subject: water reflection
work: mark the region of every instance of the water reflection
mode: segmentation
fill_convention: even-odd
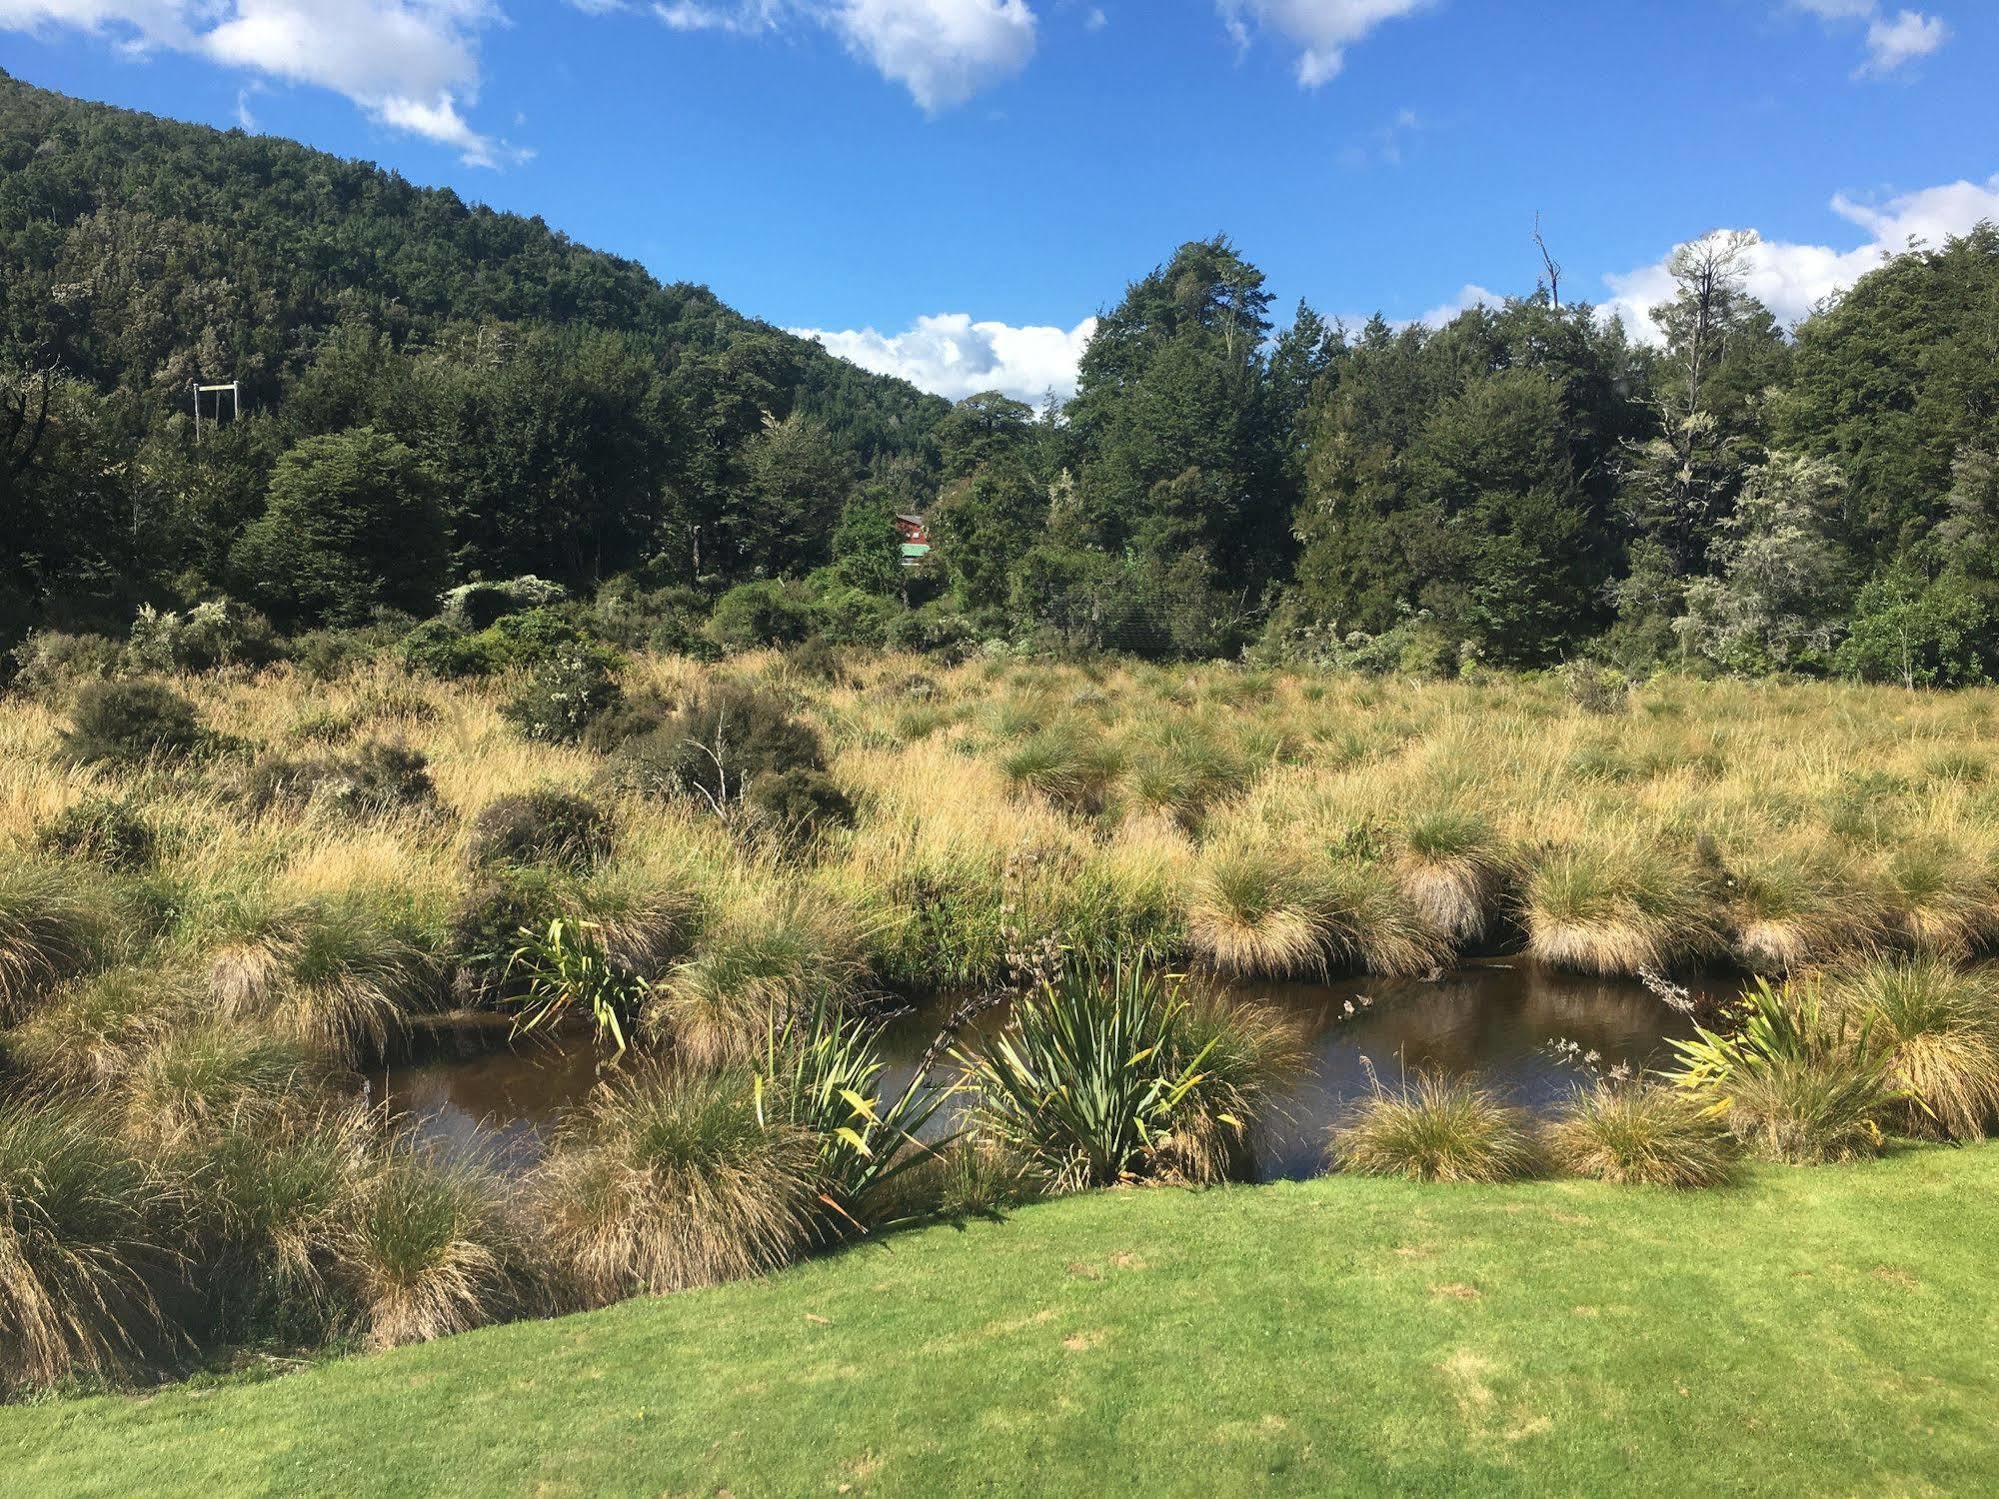
[[[1319,1172],[1326,1128],[1352,1100],[1368,1091],[1371,1071],[1388,1084],[1421,1067],[1473,1074],[1527,1107],[1548,1108],[1582,1077],[1578,1068],[1553,1056],[1552,1043],[1571,1040],[1609,1066],[1622,1062],[1637,1068],[1664,1061],[1668,1036],[1690,1034],[1687,1022],[1634,982],[1562,975],[1527,963],[1488,962],[1453,970],[1434,980],[1352,980],[1330,985],[1246,984],[1235,987],[1242,997],[1276,1005],[1297,1016],[1309,1034],[1313,1071],[1285,1099],[1284,1118],[1255,1142],[1256,1170],[1265,1178],[1306,1177]],[[489,1148],[514,1170],[533,1164],[563,1111],[584,1096],[597,1078],[597,1058],[586,1037],[562,1037],[521,1048],[395,1068],[376,1078],[377,1094],[447,1152]],[[942,1010],[905,1017],[890,1028],[888,1042],[897,1087],[914,1070],[943,1018]],[[1004,1015],[994,1011],[981,1020],[981,1030],[1003,1024]]]

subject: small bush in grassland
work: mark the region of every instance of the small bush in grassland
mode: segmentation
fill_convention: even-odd
[[[296,1044],[224,1019],[167,1029],[137,1054],[119,1086],[128,1133],[155,1149],[170,1150],[213,1135],[234,1121],[248,1118],[269,1119],[313,1094],[326,1077],[325,1069]]]
[[[582,741],[595,721],[615,707],[624,694],[605,661],[599,655],[582,649],[563,649],[549,661],[537,667],[524,687],[502,708],[502,715],[528,738],[553,743],[572,744]]]
[[[1889,1056],[1889,1080],[1906,1100],[1893,1111],[1898,1126],[1914,1134],[1965,1141],[1980,1138],[1999,1118],[1999,986],[1987,970],[1964,971],[1934,956],[1880,960],[1830,980],[1827,997],[1834,1008],[1869,1025]]]
[[[155,828],[133,800],[93,796],[67,807],[39,829],[35,839],[41,851],[58,857],[83,859],[114,871],[129,873],[151,865],[160,843]]]
[[[106,892],[94,877],[73,865],[14,862],[0,872],[0,1026],[24,1020],[57,982],[86,970],[97,960],[115,926],[115,911]]]
[[[662,727],[628,742],[616,753],[611,778],[624,789],[652,797],[692,797],[717,811],[741,799],[748,785],[760,775],[797,769],[823,771],[827,768],[818,734],[811,726],[794,717],[784,702],[769,691],[735,682],[711,683]]]
[[[70,728],[60,737],[64,752],[72,759],[83,764],[135,765],[151,760],[179,760],[199,752],[211,742],[191,701],[160,683],[145,681],[111,681],[89,683],[77,694]]]
[[[714,1072],[657,1064],[632,1070],[593,1095],[564,1128],[532,1184],[549,1250],[576,1300],[598,1306],[632,1294],[659,1294],[751,1276],[789,1263],[812,1243],[819,1209],[819,1143],[808,1130],[759,1117],[754,1076],[745,1066]]]
[[[1611,1183],[1690,1189],[1724,1185],[1733,1177],[1740,1152],[1729,1130],[1713,1110],[1685,1092],[1657,1084],[1600,1082],[1578,1090],[1546,1132],[1548,1150],[1558,1170]]]
[[[449,919],[444,941],[446,958],[451,967],[451,986],[456,1002],[473,1006],[489,1006],[519,994],[526,979],[510,963],[523,930],[542,930],[563,911],[571,892],[551,871],[529,867],[506,867],[478,878],[460,898]]]
[[[106,1087],[123,1077],[142,1046],[166,1028],[185,1020],[200,1008],[201,988],[191,976],[154,959],[120,965],[67,982],[10,1035],[13,1055],[36,1076],[69,1088]]]
[[[1760,979],[1745,996],[1733,1032],[1721,1033],[1697,1026],[1695,1038],[1671,1042],[1682,1061],[1671,1077],[1675,1084],[1707,1102],[1754,1155],[1794,1164],[1817,1164],[1855,1159],[1879,1153],[1884,1137],[1882,1123],[1902,1101],[1891,1079],[1892,1055],[1871,1022],[1829,1005],[1817,983],[1790,983],[1779,989]]]
[[[316,802],[343,816],[376,816],[433,810],[438,802],[425,755],[399,743],[370,742],[343,756],[304,760],[278,756],[262,758],[245,774],[241,794],[244,805],[252,812],[263,813],[278,809],[298,810]]]
[[[586,798],[549,787],[502,798],[489,803],[474,819],[467,846],[467,860],[476,868],[538,864],[570,869],[584,868],[610,856],[613,828],[608,812]]]
[[[38,1388],[84,1373],[113,1374],[166,1329],[156,1294],[176,1267],[166,1243],[182,1205],[177,1188],[92,1118],[94,1109],[18,1093],[0,1102],[0,1391]]]
[[[355,1306],[364,1342],[373,1349],[436,1339],[500,1320],[518,1308],[530,1288],[522,1232],[512,1219],[497,1176],[477,1161],[435,1161],[407,1140],[391,1143],[356,1188],[356,1203],[338,1237],[336,1273]]]
[[[854,805],[833,779],[824,772],[805,768],[762,773],[749,781],[744,800],[760,824],[788,843],[805,843],[832,829],[852,827],[856,817]]]
[[[1329,1154],[1337,1168],[1358,1174],[1437,1182],[1499,1183],[1535,1175],[1542,1165],[1542,1151],[1531,1116],[1474,1083],[1423,1073],[1396,1090],[1378,1088],[1353,1108],[1331,1132]]]

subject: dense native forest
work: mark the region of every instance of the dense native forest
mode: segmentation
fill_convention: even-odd
[[[1999,230],[1908,250],[1789,330],[1745,293],[1751,241],[1713,235],[1679,252],[1656,348],[1551,284],[1436,327],[1332,324],[1304,304],[1283,324],[1260,272],[1224,237],[1186,244],[1105,310],[1072,401],[1033,407],[992,392],[952,406],[730,310],[697,285],[661,286],[635,264],[580,248],[546,226],[294,145],[73,101],[0,78],[0,646],[58,633],[125,635],[140,614],[232,601],[285,633],[407,630],[452,587],[535,575],[618,621],[622,642],[667,648],[797,641],[1200,657],[1240,655],[1433,673],[1600,657],[1626,669],[1817,673],[1946,686],[1999,676]],[[241,418],[193,422],[192,380],[241,382]],[[895,515],[924,515],[935,551],[905,569]]]

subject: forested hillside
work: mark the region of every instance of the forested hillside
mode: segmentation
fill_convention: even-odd
[[[1547,287],[1434,327],[1330,324],[1304,305],[1280,327],[1261,273],[1224,237],[1185,245],[1105,309],[1073,402],[1040,410],[991,392],[952,407],[730,311],[699,286],[659,287],[638,266],[579,248],[543,226],[289,144],[77,103],[0,77],[0,361],[9,525],[0,562],[0,629],[125,630],[142,603],[170,609],[224,596],[256,606],[282,629],[395,624],[433,612],[442,588],[533,572],[585,598],[613,583],[627,637],[672,614],[658,640],[891,642],[917,648],[1265,657],[1439,673],[1597,655],[1627,668],[1837,673],[1916,684],[1979,681],[1999,672],[1999,231],[1910,249],[1792,330],[1746,294],[1752,241],[1714,234],[1679,252],[1657,347]],[[194,439],[188,382],[242,379],[246,415]],[[902,567],[893,514],[922,510],[937,548],[921,568]]]
[[[17,612],[100,624],[145,598],[257,582],[232,572],[231,550],[260,513],[279,456],[304,439],[370,427],[398,482],[441,503],[452,575],[536,571],[581,584],[663,555],[692,575],[695,555],[721,575],[813,565],[824,552],[844,494],[862,476],[902,459],[928,471],[931,430],[947,405],[903,383],[869,375],[786,333],[736,314],[699,285],[661,286],[637,264],[579,247],[546,226],[280,140],[191,126],[63,98],[0,75],[0,360],[9,378],[5,581]],[[194,447],[188,384],[191,379],[240,379],[246,420]]]

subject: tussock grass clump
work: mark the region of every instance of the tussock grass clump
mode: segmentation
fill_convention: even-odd
[[[192,702],[161,683],[146,681],[100,681],[86,684],[77,694],[70,727],[61,737],[62,748],[67,757],[80,764],[137,765],[151,760],[168,761],[184,759],[202,750],[210,742]]]
[[[443,984],[427,954],[362,891],[287,907],[251,922],[249,931],[217,953],[212,968],[212,987],[223,1015],[268,1027],[272,1032],[352,1067],[383,1054],[406,1030],[409,1016],[432,1001]]]
[[[1423,1073],[1396,1090],[1377,1089],[1354,1107],[1330,1134],[1329,1157],[1339,1169],[1360,1174],[1432,1182],[1498,1183],[1532,1177],[1542,1166],[1542,1150],[1530,1115],[1471,1082]]]
[[[669,1038],[678,1053],[696,1065],[714,1066],[747,1060],[760,1044],[770,1023],[825,1007],[839,1008],[852,998],[866,976],[859,936],[841,908],[806,891],[779,889],[752,893],[724,913],[687,961],[677,964],[654,990],[644,1019],[649,1028]]]
[[[1337,859],[1326,867],[1322,889],[1324,917],[1332,950],[1371,972],[1391,976],[1419,976],[1432,973],[1450,961],[1456,949],[1450,936],[1427,919],[1388,865],[1354,859]]]
[[[752,1276],[789,1263],[812,1243],[819,1204],[819,1143],[807,1129],[759,1118],[754,1075],[745,1067],[707,1073],[671,1064],[638,1069],[602,1089],[565,1128],[533,1184],[550,1250],[575,1296],[585,1305],[602,1305],[631,1294],[658,1294]]]
[[[152,960],[119,965],[67,983],[10,1035],[13,1055],[39,1078],[69,1088],[108,1087],[125,1075],[136,1055],[152,1038],[196,1010],[201,988],[192,976]]]
[[[365,1344],[374,1349],[432,1340],[500,1320],[517,1306],[525,1283],[520,1233],[511,1219],[498,1178],[475,1161],[435,1161],[405,1140],[388,1148],[358,1190],[358,1206],[338,1241],[338,1273],[355,1302]]]
[[[1885,1138],[1881,1125],[1900,1101],[1890,1077],[1891,1054],[1876,1034],[1871,1020],[1855,1017],[1830,1004],[1817,984],[1790,983],[1778,989],[1761,980],[1744,998],[1737,1030],[1724,1034],[1697,1027],[1695,1039],[1672,1041],[1683,1062],[1672,1076],[1677,1085],[1709,1103],[1750,1151],[1764,1158],[1794,1164],[1822,1164],[1877,1155]]]
[[[1726,1125],[1700,1100],[1671,1087],[1641,1083],[1601,1083],[1579,1090],[1546,1132],[1547,1147],[1555,1167],[1571,1174],[1618,1184],[1690,1189],[1723,1185],[1732,1179],[1740,1152]]]
[[[1171,1043],[1178,1056],[1192,1058],[1202,1079],[1175,1121],[1166,1174],[1178,1180],[1207,1184],[1242,1177],[1249,1169],[1249,1149],[1255,1129],[1278,1115],[1280,1101],[1310,1068],[1305,1029],[1298,1018],[1269,1005],[1234,998],[1203,986],[1191,986]]]
[[[202,1227],[231,1281],[230,1296],[276,1310],[306,1338],[325,1334],[333,1322],[337,1292],[334,1282],[340,1242],[353,1217],[359,1189],[376,1151],[379,1121],[358,1106],[238,1112],[217,1134],[186,1146],[175,1161],[197,1185]]]
[[[1898,1125],[1913,1134],[1964,1141],[1980,1138],[1999,1118],[1999,983],[1986,971],[1964,971],[1932,955],[1905,959],[1883,959],[1831,980],[1827,990],[1831,1005],[1870,1026],[1889,1056],[1889,1081],[1906,1099],[1894,1112]]]
[[[194,1026],[170,1028],[135,1058],[121,1088],[128,1132],[153,1147],[170,1150],[213,1135],[240,1119],[268,1120],[314,1092],[326,1076],[324,1069],[296,1044],[219,1017]]]
[[[16,1096],[0,1103],[0,1391],[43,1386],[83,1374],[109,1374],[124,1366],[165,1329],[156,1291],[173,1262],[161,1239],[181,1205],[172,1184],[91,1120],[89,1110],[38,1096]]]
[[[1484,939],[1504,888],[1509,864],[1490,821],[1477,813],[1453,807],[1414,815],[1406,825],[1396,875],[1418,918],[1456,943],[1471,943]]]
[[[1017,790],[1038,794],[1063,810],[1090,815],[1103,811],[1123,763],[1117,748],[1105,735],[1067,718],[1040,730],[1007,754],[1000,764],[1007,779]]]
[[[1999,928],[1999,900],[1988,872],[1952,839],[1920,834],[1897,847],[1882,867],[1883,894],[1890,914],[1907,940],[1918,948],[1961,960],[1989,940]]]
[[[1782,976],[1846,952],[1869,950],[1888,939],[1890,932],[1877,899],[1866,887],[1852,861],[1828,856],[1781,853],[1740,869],[1728,913],[1733,954],[1751,971]]]
[[[609,814],[589,799],[549,787],[491,801],[474,819],[467,847],[467,861],[476,868],[542,865],[567,869],[582,869],[609,857],[612,846],[612,826]]]
[[[1532,955],[1553,966],[1591,974],[1631,976],[1646,968],[1659,969],[1713,952],[1717,947],[1719,914],[1711,904],[1699,874],[1638,837],[1622,837],[1553,851],[1532,868],[1522,901]]]
[[[1326,972],[1329,929],[1328,898],[1323,887],[1303,860],[1276,847],[1234,846],[1214,852],[1205,860],[1188,902],[1188,941],[1194,954],[1220,972],[1240,976],[1299,977]]]
[[[22,1021],[58,981],[79,974],[96,961],[116,915],[102,886],[86,872],[72,866],[41,863],[10,863],[0,874],[0,1026]]]

